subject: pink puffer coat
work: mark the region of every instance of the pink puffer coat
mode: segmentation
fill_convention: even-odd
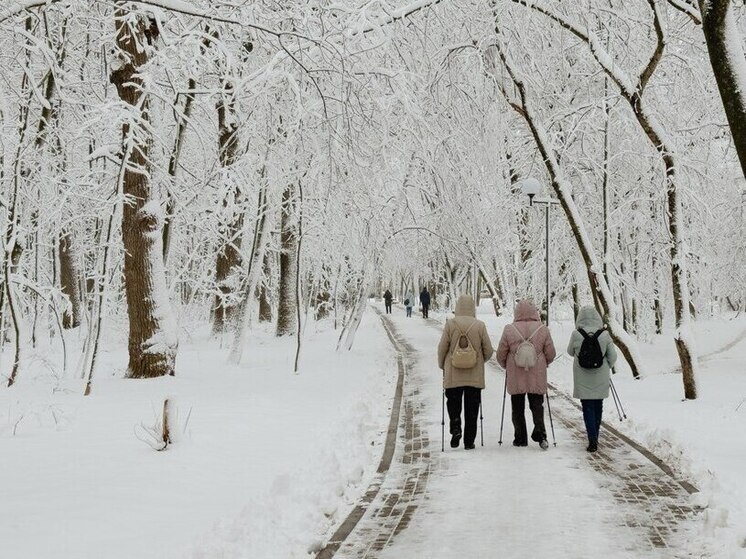
[[[552,338],[548,329],[540,320],[538,311],[532,303],[526,300],[521,300],[516,306],[513,323],[505,327],[498,346],[496,357],[499,364],[506,370],[507,378],[507,392],[512,395],[525,393],[545,394],[547,390],[547,366],[554,360],[556,353]],[[536,350],[537,361],[534,367],[527,370],[517,366],[514,359],[518,347],[524,339],[527,339],[536,331],[531,340]]]

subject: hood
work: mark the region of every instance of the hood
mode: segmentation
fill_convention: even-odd
[[[475,307],[475,303],[473,297],[469,295],[461,295],[458,299],[456,304],[455,313],[456,316],[465,316],[476,317]]]
[[[514,322],[525,321],[540,321],[539,313],[534,304],[527,300],[520,300],[515,307],[514,318]]]
[[[594,332],[603,328],[604,325],[601,317],[597,310],[592,306],[583,306],[579,311],[576,321],[576,328],[585,330],[587,332]]]

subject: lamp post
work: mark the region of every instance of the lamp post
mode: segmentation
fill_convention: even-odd
[[[545,205],[545,267],[546,289],[546,320],[547,326],[549,326],[550,314],[550,215],[551,206],[560,202],[550,198],[545,198],[537,199],[536,197],[542,190],[542,185],[537,179],[530,177],[521,182],[521,189],[522,193],[529,196],[529,206],[540,205]]]

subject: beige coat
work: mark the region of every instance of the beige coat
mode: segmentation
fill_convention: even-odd
[[[485,385],[484,364],[493,354],[493,348],[490,341],[485,324],[475,318],[475,304],[473,298],[468,295],[462,295],[456,303],[455,318],[447,321],[438,346],[438,365],[444,372],[444,388],[450,388],[467,386],[483,389]],[[470,369],[456,369],[452,367],[450,358],[453,351],[457,346],[461,332],[465,333],[471,327],[467,336],[477,353],[477,364]]]

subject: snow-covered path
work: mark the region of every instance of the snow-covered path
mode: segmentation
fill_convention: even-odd
[[[589,456],[584,449],[580,412],[560,396],[552,399],[557,446],[543,453],[536,444],[526,448],[512,448],[512,427],[507,409],[503,447],[498,446],[503,377],[495,366],[488,367],[487,389],[483,393],[484,419],[484,446],[468,452],[462,448],[440,452],[441,377],[433,356],[440,333],[439,323],[416,316],[408,319],[395,310],[389,319],[402,340],[406,340],[411,359],[408,380],[410,393],[416,396],[419,409],[418,427],[423,431],[421,439],[432,442],[418,470],[427,469],[427,486],[397,503],[396,498],[386,512],[402,514],[405,521],[389,522],[380,507],[372,506],[335,557],[426,558],[582,558],[602,555],[607,558],[671,557],[692,557],[698,522],[687,490],[619,438],[607,435],[597,456]],[[405,478],[407,435],[402,432],[390,477],[385,481],[393,486]]]

